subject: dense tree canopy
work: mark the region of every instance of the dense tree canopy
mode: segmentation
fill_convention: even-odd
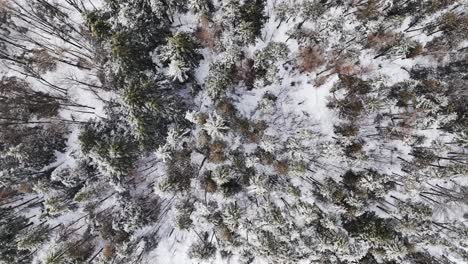
[[[449,263],[468,263],[468,21],[466,0],[391,1],[287,0],[98,0],[4,0],[0,2],[0,232],[0,263],[341,263]]]

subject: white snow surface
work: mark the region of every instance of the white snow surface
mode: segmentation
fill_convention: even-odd
[[[314,83],[325,68],[320,67],[312,72],[302,72],[298,69],[285,68],[281,60],[279,67],[278,80],[272,84],[250,90],[240,86],[229,94],[242,116],[253,119],[258,119],[276,123],[278,130],[272,129],[268,131],[271,135],[289,137],[288,129],[295,129],[296,124],[290,117],[300,119],[302,125],[324,135],[324,141],[335,137],[333,126],[341,122],[336,112],[327,107],[328,99],[332,95],[330,91],[339,78],[337,74],[330,75],[325,83],[319,86]],[[100,82],[92,71],[79,70],[69,65],[59,63],[56,71],[47,73],[44,78],[55,85],[68,88],[68,96],[74,103],[87,106],[81,113],[64,109],[60,112],[60,118],[85,122],[91,118],[105,118],[104,106],[106,101],[118,98],[116,94],[98,89],[92,90],[85,86],[69,80],[73,79],[99,86]],[[170,209],[161,224],[159,233],[160,241],[157,248],[144,257],[143,263],[185,264],[192,263],[238,263],[238,256],[233,256],[228,262],[219,256],[207,262],[199,261],[195,262],[187,256],[189,246],[199,239],[193,231],[180,231],[171,229],[171,221],[174,221],[174,213]],[[368,73],[361,74],[363,79],[381,78],[388,86],[409,79],[408,69],[416,65],[436,65],[432,57],[422,56],[412,60],[401,58],[390,60],[384,57],[373,59],[376,54],[365,49],[358,58],[358,64],[373,69]],[[288,35],[295,23],[283,23],[279,28],[273,11],[278,1],[268,0],[267,11],[270,17],[263,27],[262,36],[255,44],[244,47],[244,53],[251,55],[267,46],[271,42],[285,42],[289,49],[289,59],[294,60],[299,56],[300,50],[299,43]],[[78,139],[79,129],[78,125],[72,125],[69,134],[66,152],[57,154],[57,161],[50,165],[71,166],[75,163],[74,153],[79,149]],[[221,55],[205,47],[201,51],[203,58],[195,72],[195,80],[202,86],[208,75],[210,63],[217,60]],[[463,218],[463,213],[468,210],[465,204],[462,210],[459,204],[448,204],[441,207],[434,217],[440,222]],[[407,160],[412,158],[406,154],[411,150],[408,145],[400,141],[390,141],[385,143],[388,149],[382,149],[374,142],[367,142],[366,151],[388,151],[395,148],[395,153]],[[174,24],[174,31],[194,32],[199,19],[195,14],[190,13],[177,15]],[[344,164],[339,156],[334,160],[327,160],[323,162],[331,166],[325,170],[319,169],[313,177],[319,179],[325,177],[331,170],[338,175],[352,165],[356,167],[360,164]],[[276,96],[275,115],[264,114],[257,108],[262,97],[267,91]],[[401,163],[395,159],[390,162],[386,161],[381,163],[364,161],[363,168],[367,165],[377,168],[388,174],[401,172]],[[194,100],[198,111],[213,109],[215,103],[204,93],[199,93]],[[81,217],[85,212],[75,212],[55,219],[51,225],[62,223],[66,225]],[[444,137],[439,130],[429,129],[422,132],[430,139],[440,139]],[[211,224],[200,219],[204,218],[191,215],[195,225],[211,229]],[[34,78],[27,78],[35,89],[44,91],[49,89]],[[412,38],[425,43],[434,37],[423,34],[413,34]],[[345,10],[336,9],[329,12],[330,19],[339,19]],[[149,179],[156,179],[165,172],[160,168],[145,176]],[[45,257],[47,245],[36,255],[35,264]],[[211,195],[210,199],[227,204],[226,198],[215,194]],[[100,208],[112,207],[115,199],[108,199]],[[338,37],[329,39],[329,47],[340,44]],[[67,43],[51,38],[55,45],[69,47]],[[192,157],[193,164],[201,164],[203,157]],[[259,264],[268,263],[268,261],[257,257],[253,263]],[[198,215],[203,211],[203,204],[195,204]],[[245,197],[236,196],[229,199],[245,202]],[[83,18],[78,14],[73,14],[72,19],[78,22]],[[441,255],[440,248],[432,248],[434,254]],[[468,184],[466,177],[459,177],[464,186]],[[387,217],[386,213],[375,209],[380,216]],[[405,21],[401,26],[401,30],[407,27],[409,21]],[[149,232],[150,228],[142,228],[139,233]],[[230,142],[233,150],[237,140],[234,139]],[[161,198],[168,200],[172,197],[159,194]],[[2,68],[4,75],[13,74]],[[303,192],[309,192],[308,187],[302,186]],[[193,186],[195,190],[201,191],[201,186]],[[144,169],[147,164],[143,161],[140,169]],[[94,5],[99,5],[101,1],[92,1]],[[350,23],[349,30],[354,27]],[[401,194],[393,193],[396,197]],[[77,109],[70,106],[70,110]]]

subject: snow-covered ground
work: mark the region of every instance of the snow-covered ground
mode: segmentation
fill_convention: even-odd
[[[99,263],[296,263],[361,263],[365,257],[371,263],[415,263],[415,252],[433,255],[435,262],[468,263],[466,231],[468,174],[466,132],[440,128],[455,114],[448,113],[451,81],[441,77],[437,84],[446,94],[413,92],[433,79],[417,79],[411,75],[415,67],[438,69],[457,60],[449,53],[457,52],[466,65],[466,38],[442,56],[435,56],[427,49],[413,57],[407,56],[416,43],[426,48],[444,33],[409,29],[430,27],[447,12],[458,12],[468,6],[465,1],[456,1],[422,17],[414,27],[415,13],[391,18],[386,12],[396,6],[392,1],[377,1],[377,17],[370,19],[359,16],[372,8],[372,2],[354,1],[287,1],[267,0],[262,13],[266,16],[254,41],[246,41],[245,24],[235,22],[248,18],[231,10],[237,1],[213,1],[213,7],[201,12],[204,1],[192,0],[186,9],[177,10],[178,1],[142,1],[140,5],[116,1],[117,8],[100,1],[73,1],[61,0],[56,6],[67,13],[72,26],[90,34],[68,33],[84,45],[81,49],[55,35],[40,31],[41,25],[33,25],[27,35],[38,42],[25,41],[29,49],[48,46],[58,61],[55,68],[38,76],[21,74],[23,65],[2,61],[1,73],[5,76],[20,77],[29,83],[33,90],[68,99],[53,121],[66,123],[66,149],[55,152],[56,160],[41,170],[54,169],[48,185],[36,184],[37,193],[29,193],[11,207],[38,195],[46,200],[67,193],[61,188],[66,179],[60,170],[74,171],[84,160],[92,165],[96,174],[92,181],[82,177],[82,190],[92,190],[89,201],[77,202],[75,190],[66,210],[54,215],[42,207],[18,210],[38,226],[45,220],[50,227],[61,225],[32,252],[32,263],[45,263],[55,249],[67,256],[66,238],[81,242],[84,237],[92,243],[92,254],[84,260]],[[118,34],[138,27],[141,6],[171,22],[161,34],[164,43],[149,53],[155,68],[141,73],[136,86],[118,58]],[[167,110],[171,117],[158,121],[165,130],[166,142],[147,151],[141,144],[141,131],[147,132],[137,114]],[[98,43],[89,32],[88,13],[100,10],[107,16],[113,35]],[[151,101],[153,91],[163,98],[166,87],[170,87],[174,105],[183,101],[187,120],[179,121],[172,105]],[[81,142],[85,124],[97,131],[106,126],[113,128],[103,135],[99,134],[87,154]],[[129,170],[116,172],[115,163],[133,158],[131,154],[120,152],[126,141],[133,142],[137,158]],[[397,104],[395,86],[409,84],[404,92],[417,94],[403,106]],[[196,51],[171,46],[184,33],[197,44]],[[392,228],[390,239],[384,242],[374,231],[381,221]],[[437,157],[426,164],[413,154],[420,149],[432,151]],[[356,234],[351,224],[360,225],[366,215],[372,215],[372,225],[361,227],[362,234]],[[130,94],[151,82],[156,83],[141,98]],[[72,54],[80,54],[88,60],[84,68],[70,65],[79,61]],[[346,135],[337,132],[342,125],[354,126],[357,132]],[[357,115],[349,117],[355,109],[346,107],[354,100],[363,104]],[[191,52],[198,54],[193,69],[183,56]],[[350,171],[357,173],[356,183],[344,178]],[[210,84],[221,82],[217,97]],[[188,217],[189,225],[181,228],[181,217]],[[80,2],[87,13],[71,5]],[[466,81],[462,71],[455,81]],[[157,212],[157,220],[152,219],[148,212]],[[176,172],[181,179],[170,180]],[[365,85],[369,85],[369,91],[361,92]],[[27,6],[23,0],[17,5]]]

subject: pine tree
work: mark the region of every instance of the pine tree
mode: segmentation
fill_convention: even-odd
[[[275,64],[279,61],[285,60],[289,53],[288,47],[284,43],[274,42],[270,42],[267,47],[260,51],[256,52],[255,57],[254,67],[255,71],[255,76],[260,82],[259,86],[268,85],[274,82],[277,78],[277,74],[279,71],[278,66]]]
[[[39,225],[31,228],[25,229],[21,232],[17,239],[18,247],[20,249],[33,251],[43,244],[49,237],[50,227],[46,224],[41,224]]]
[[[14,214],[13,211],[6,209],[0,209],[0,261],[7,263],[15,263],[20,260],[24,256],[26,256],[28,251],[17,247],[16,239],[19,237],[19,233],[29,226],[28,221],[24,216]]]
[[[237,45],[248,44],[253,43],[256,37],[260,35],[263,25],[267,19],[264,13],[265,3],[263,0],[250,1],[242,4],[237,0],[228,0],[224,1],[221,9],[222,13],[217,19],[221,25],[222,25],[227,29],[223,34],[223,42],[226,48]]]
[[[161,55],[162,59],[165,63],[169,63],[168,75],[174,80],[178,80],[179,82],[183,82],[193,75],[193,69],[197,66],[200,59],[200,54],[197,52],[198,46],[191,38],[187,33],[178,32],[174,36],[167,38],[167,44],[161,48]]]
[[[201,242],[194,243],[191,247],[189,251],[189,256],[192,258],[200,260],[206,260],[212,258],[216,252],[216,247],[211,243],[207,241],[199,241]]]
[[[234,79],[234,73],[235,68],[233,63],[228,60],[226,61],[217,61],[210,64],[210,73],[205,82],[205,89],[208,95],[212,98],[216,99],[223,96],[227,89],[233,85]]]

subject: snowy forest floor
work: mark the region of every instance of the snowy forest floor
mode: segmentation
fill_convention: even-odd
[[[247,1],[225,0],[102,0],[0,0],[0,72],[0,263],[389,263],[468,263],[468,3],[463,0],[348,0],[263,0]]]

